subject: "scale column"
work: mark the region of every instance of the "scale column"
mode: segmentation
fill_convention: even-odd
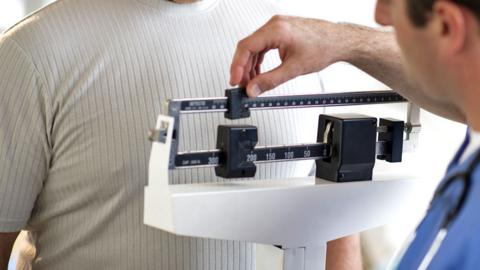
[[[326,253],[327,247],[325,242],[323,245],[302,247],[298,248],[290,248],[284,249],[284,257],[283,270],[324,270],[326,266]]]
[[[326,260],[327,242],[304,247],[294,247],[276,246],[257,244],[256,251],[256,258],[255,265],[257,270],[324,270],[326,267]]]

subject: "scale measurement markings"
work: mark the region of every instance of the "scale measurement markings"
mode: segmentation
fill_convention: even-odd
[[[282,161],[286,161],[310,159],[316,159],[325,158],[330,156],[330,145],[322,143],[317,143],[315,144],[306,144],[286,146],[256,147],[253,151],[246,153],[235,153],[243,155],[244,162],[251,162],[258,163]],[[222,161],[222,154],[220,150],[212,150],[210,151],[195,151],[178,153],[178,154],[175,158],[175,167],[178,168],[201,167],[214,167],[219,165]]]
[[[313,107],[346,106],[347,105],[361,105],[376,104],[391,103],[408,102],[405,98],[393,91],[385,91],[348,92],[344,93],[334,93],[311,95],[279,96],[270,97],[244,98],[241,104],[246,108],[253,110],[260,109],[275,109]],[[204,99],[175,99],[168,101],[172,103],[179,103],[180,112],[184,113],[205,112],[211,111],[222,112],[227,112],[227,98],[208,98]]]

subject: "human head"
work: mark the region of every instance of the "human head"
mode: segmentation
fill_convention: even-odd
[[[419,83],[421,89],[431,97],[440,101],[453,102],[460,108],[472,107],[472,100],[472,95],[480,96],[480,90],[476,89],[480,86],[480,23],[480,2],[476,0],[377,0],[377,4],[375,16],[378,23],[385,25],[390,25],[394,27],[398,43],[401,49],[405,66],[411,78]],[[475,107],[480,107],[478,100]]]

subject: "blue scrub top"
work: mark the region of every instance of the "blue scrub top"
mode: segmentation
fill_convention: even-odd
[[[464,203],[457,214],[447,228],[447,233],[426,269],[461,269],[476,270],[480,269],[480,164],[474,164],[477,157],[480,153],[480,149],[463,162],[458,163],[469,142],[469,136],[467,132],[467,137],[449,167],[446,176],[440,185],[444,182],[449,179],[455,178],[442,194],[435,197],[424,219],[417,228],[414,239],[401,260],[397,268],[400,270],[413,270],[419,268],[445,223],[448,218],[449,213],[456,208],[462,196],[463,190],[467,187],[461,178],[467,170],[473,166],[470,176],[470,183]]]

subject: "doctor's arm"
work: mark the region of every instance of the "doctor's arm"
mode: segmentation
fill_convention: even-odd
[[[349,62],[387,85],[414,103],[431,112],[455,121],[465,122],[465,117],[453,103],[446,103],[430,97],[422,91],[421,87],[407,76],[401,60],[401,54],[393,33],[351,24],[339,24],[316,19],[284,16],[275,16],[266,24],[251,35],[239,42],[234,57],[231,67],[231,84],[247,86],[247,91],[250,96],[256,96],[298,76],[319,71],[334,63],[341,61]],[[262,72],[261,67],[264,55],[271,50],[278,50],[282,63],[272,71]]]

